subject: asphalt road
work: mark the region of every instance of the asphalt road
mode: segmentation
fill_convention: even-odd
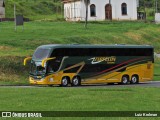
[[[84,85],[77,87],[73,87],[76,88],[96,88],[94,87],[99,88],[115,88],[119,87],[117,88],[130,87],[160,87],[160,81],[151,81],[149,82],[145,82],[137,84],[133,84],[121,85],[116,84],[112,85],[104,84],[98,84],[94,85],[96,84],[92,85]],[[23,88],[33,88],[31,87],[37,88],[35,87],[40,88],[49,87],[47,86],[41,86],[37,85],[33,86],[32,84],[32,86],[26,85],[27,86],[19,85],[15,86],[17,85],[0,85],[0,88],[6,87],[10,87]],[[60,87],[58,86],[52,86],[55,87]],[[72,87],[66,87],[69,88],[74,88]]]
[[[138,84],[134,84],[120,85],[119,84],[109,85],[105,84],[101,85],[103,84],[99,85],[84,85],[79,87],[105,87],[107,88],[114,87],[112,88],[116,87],[114,88],[120,87],[118,88],[129,87],[138,87],[136,86],[141,87],[160,87],[160,81],[152,81],[148,82],[142,82]]]

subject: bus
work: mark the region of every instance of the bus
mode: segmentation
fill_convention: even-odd
[[[54,85],[69,86],[67,85],[75,86],[79,86],[82,84],[111,84],[115,83],[126,84],[136,84],[140,82],[150,81],[153,80],[154,55],[154,47],[147,45],[89,45],[67,44],[51,44],[47,45],[43,45],[38,47],[35,51],[32,57],[28,57],[24,59],[24,65],[30,62],[29,82],[32,84],[43,85],[47,85],[51,86]]]

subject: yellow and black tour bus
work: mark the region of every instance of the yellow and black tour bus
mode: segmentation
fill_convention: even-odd
[[[127,83],[135,84],[141,82],[153,80],[154,50],[152,46],[146,45],[80,45],[68,44],[66,45],[53,44],[49,45],[43,45],[37,48],[32,57],[24,58],[24,66],[30,59],[30,66],[31,64],[30,70],[29,81],[31,84],[48,85],[55,85],[67,86],[70,84],[73,86],[78,86],[82,84],[95,84],[110,83],[114,83],[129,84]]]

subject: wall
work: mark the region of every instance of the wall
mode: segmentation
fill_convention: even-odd
[[[112,10],[112,19],[115,20],[137,20],[137,0],[111,0]],[[81,0],[76,2],[66,3],[64,5],[64,12],[66,20],[74,21],[78,21],[79,20],[83,21],[85,20],[86,10],[85,5],[83,0]],[[109,3],[109,0],[90,0],[90,3],[88,7],[88,20],[92,21],[101,20],[105,20],[105,5]],[[96,6],[96,16],[92,17],[90,15],[90,6],[91,4],[95,4]],[[127,15],[122,15],[121,10],[121,4],[125,2],[127,5]],[[69,11],[69,13],[68,15],[66,11]],[[75,12],[76,11],[76,15],[74,15]],[[74,12],[74,7],[75,9],[75,11]]]
[[[137,1],[135,0],[111,0],[112,10],[112,19],[115,20],[137,20]],[[90,12],[89,14],[89,20],[105,20],[105,5],[109,3],[109,0],[101,0],[101,2],[100,2],[97,0],[89,0],[91,1],[90,5],[93,4],[97,5],[96,6],[96,17],[90,17]],[[121,10],[121,4],[125,2],[127,5],[127,13],[129,14],[125,15],[122,15]],[[89,10],[90,11],[90,7],[88,8]]]
[[[5,16],[5,8],[3,6],[3,2],[4,1],[0,0],[0,18],[4,18]]]
[[[5,8],[4,7],[0,7],[0,18],[4,18],[5,16]]]
[[[81,3],[82,5],[81,1],[75,1],[77,2],[73,2],[65,3],[64,6],[64,18],[68,21],[80,21],[81,19],[82,14],[81,16],[82,13],[81,10],[82,12],[81,7]]]
[[[155,16],[155,21],[156,23],[160,23],[160,13],[156,13]]]
[[[112,0],[113,12],[112,13],[113,19],[118,20],[137,20],[137,4],[136,0],[117,0],[119,1],[115,0]],[[121,9],[121,5],[122,3],[126,3],[127,5],[127,15],[122,15]]]

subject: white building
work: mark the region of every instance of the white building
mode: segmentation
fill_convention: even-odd
[[[137,8],[139,4],[139,0],[89,0],[88,9],[88,20],[92,21],[99,20],[97,21],[110,19],[115,20],[137,20]],[[84,21],[85,19],[86,13],[86,9],[84,0],[62,0],[64,4],[64,18],[68,21]]]
[[[155,16],[155,21],[156,23],[160,23],[160,13],[156,13]]]
[[[4,18],[5,16],[5,5],[4,0],[0,0],[0,18]]]

